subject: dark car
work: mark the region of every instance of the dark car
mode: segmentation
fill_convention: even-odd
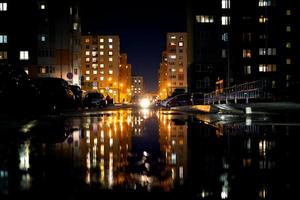
[[[81,104],[82,100],[82,95],[83,93],[80,87],[76,85],[69,85],[70,90],[72,91],[75,97],[75,102],[76,106],[79,106]]]
[[[191,97],[192,101],[194,105],[199,105],[204,104],[204,94],[202,93],[193,93]]]
[[[181,106],[192,105],[192,103],[191,94],[187,93],[183,94],[180,94],[173,97],[171,97],[167,99],[162,102],[161,101],[161,105],[168,108],[177,106]]]
[[[38,78],[33,80],[33,82],[39,90],[40,94],[40,102],[41,102],[40,106],[41,108],[51,112],[52,111],[56,111],[64,109],[73,108],[75,104],[75,97],[73,93],[70,89],[67,82],[63,79],[59,78],[45,77],[47,78]]]
[[[86,94],[84,99],[83,100],[83,106],[86,107],[105,107],[106,105],[106,101],[104,95],[98,92],[91,92]]]
[[[0,114],[4,113],[7,114],[17,115],[22,114],[28,115],[35,114],[38,109],[37,107],[39,91],[37,89],[32,83],[25,71],[20,67],[2,65],[0,68]]]

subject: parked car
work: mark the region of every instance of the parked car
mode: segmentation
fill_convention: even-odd
[[[75,97],[73,93],[69,87],[67,82],[63,79],[59,78],[45,77],[47,78],[38,78],[33,80],[33,82],[39,90],[40,94],[39,98],[41,103],[40,106],[43,110],[50,111],[55,111],[69,108],[73,108],[75,104]]]
[[[180,94],[162,101],[161,104],[163,106],[168,108],[178,106],[192,105],[192,103],[191,94],[187,93],[183,94]]]
[[[105,107],[106,105],[106,101],[104,95],[98,92],[91,92],[86,94],[83,100],[83,106],[86,107]]]
[[[195,105],[199,105],[204,104],[204,94],[202,93],[192,93],[191,98],[194,106]]]
[[[2,65],[0,68],[0,114],[4,113],[14,115],[30,115],[35,114],[38,109],[37,107],[39,92],[32,83],[25,71],[20,67]]]
[[[75,102],[76,106],[77,106],[81,105],[83,92],[82,91],[80,87],[76,85],[69,85],[70,90],[72,91],[75,97]]]

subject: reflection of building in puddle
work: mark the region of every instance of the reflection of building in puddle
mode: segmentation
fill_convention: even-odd
[[[134,110],[131,114],[131,121],[132,135],[135,136],[142,136],[144,131],[144,126],[145,120],[146,120],[151,117],[152,117],[153,113],[153,111],[151,111],[148,109],[141,109],[139,110]]]
[[[123,170],[127,163],[128,152],[131,148],[131,121],[132,117],[130,111],[125,111],[121,110],[110,114],[97,117],[87,117],[82,119],[82,129],[73,132],[72,141],[72,148],[74,163],[75,167],[81,168],[85,165],[86,171],[84,180],[87,184],[100,183],[105,188],[111,188],[119,182],[124,180],[123,174]],[[68,141],[64,142],[67,146]]]
[[[21,176],[20,185],[22,189],[29,189],[31,185],[31,175],[29,174],[30,162],[30,142],[31,141],[27,140],[22,144],[20,144],[19,151],[19,169],[21,172]]]
[[[275,170],[276,164],[275,156],[277,144],[278,142],[274,136],[278,133],[287,128],[282,126],[266,125],[258,125],[254,123],[249,123],[249,119],[244,123],[217,124],[215,133],[219,141],[221,141],[224,146],[222,158],[222,166],[224,173],[219,175],[222,183],[222,187],[220,195],[222,199],[229,198],[232,181],[231,177],[235,175],[234,181],[239,182],[243,182],[246,176],[248,177],[249,183],[253,183],[244,188],[239,185],[241,191],[246,191],[250,189],[255,191],[256,195],[259,199],[265,199],[269,198],[270,189],[272,188],[272,185],[268,183],[268,174]],[[266,182],[256,182],[252,180],[266,180]],[[236,195],[237,191],[236,190],[230,195]],[[237,174],[231,174],[228,172],[234,172]],[[243,192],[239,192],[240,196]],[[249,174],[252,174],[250,178]]]
[[[160,140],[161,150],[166,160],[166,165],[170,168],[171,172],[171,176],[175,184],[183,184],[187,174],[187,130],[188,126],[186,121],[183,119],[177,119],[176,116],[169,115],[165,115],[160,112],[158,116],[160,121],[159,126]]]

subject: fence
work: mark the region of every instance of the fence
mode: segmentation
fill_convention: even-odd
[[[210,104],[219,103],[223,102],[228,103],[228,101],[232,100],[236,103],[238,102],[236,101],[243,99],[247,104],[249,100],[250,99],[265,98],[265,86],[263,81],[259,80],[257,81],[249,82],[237,85],[232,86],[227,88],[224,88],[220,93],[220,90],[215,91],[210,93],[205,93],[204,96],[204,104]]]

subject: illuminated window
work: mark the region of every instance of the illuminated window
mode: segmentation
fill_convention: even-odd
[[[100,78],[100,81],[104,81],[104,77],[102,75]]]
[[[221,24],[224,25],[229,25],[230,23],[230,16],[222,16],[221,19]]]
[[[92,68],[96,69],[98,65],[99,64],[93,63],[92,66]]]
[[[104,70],[100,70],[100,74],[104,74]]]
[[[260,7],[272,6],[271,5],[271,0],[259,0],[258,5]]]
[[[42,34],[40,37],[40,41],[45,42],[46,40],[46,35]]]
[[[169,55],[169,58],[174,59],[176,59],[176,55]]]
[[[176,72],[176,70],[177,69],[173,68],[172,67],[171,72]]]
[[[276,48],[268,48],[267,51],[267,55],[276,55]]]
[[[171,155],[171,162],[172,164],[176,164],[176,155],[177,154],[173,153]]]
[[[109,49],[113,49],[113,45],[110,44],[109,47]]]
[[[230,0],[223,0],[221,1],[222,9],[229,9],[230,7]]]
[[[268,20],[268,18],[263,16],[260,16],[259,19],[259,23],[266,23]]]
[[[259,37],[259,39],[267,39],[267,35],[265,34],[260,34]]]
[[[90,71],[88,70],[86,70],[86,74],[90,74]]]
[[[181,48],[182,46],[183,48],[184,44],[183,42],[179,42],[178,44]]]
[[[101,42],[99,43],[101,43],[105,42],[104,41],[103,37],[102,39],[101,37],[99,41]]]
[[[113,55],[113,52],[111,51],[109,51],[109,55]]]
[[[7,11],[7,4],[5,1],[4,3],[0,3],[0,11]]]
[[[100,68],[104,68],[104,64],[100,64]]]
[[[93,70],[93,74],[97,74],[97,70]]]
[[[79,26],[80,25],[76,22],[74,22],[73,25],[73,30],[78,30]]]
[[[43,66],[39,68],[41,69],[39,70],[41,74],[46,74],[47,72],[47,67]]]
[[[172,39],[176,39],[176,35],[171,35],[170,38]]]
[[[179,68],[179,72],[183,72],[183,68]]]
[[[91,55],[90,54],[90,51],[86,51],[85,54],[87,56]]]
[[[102,51],[98,52],[101,54],[99,55],[104,55],[104,52]]]
[[[172,46],[176,46],[176,43],[174,42],[170,42],[171,47]]]
[[[89,43],[90,41],[89,37],[88,39],[87,37],[85,40],[85,43]]]
[[[110,74],[113,74],[113,70],[110,70],[109,69],[108,74],[112,75]]]
[[[112,62],[113,60],[113,58],[111,57],[109,57],[109,61]]]
[[[112,43],[113,41],[112,37],[111,39],[110,37],[108,40],[109,43]]]
[[[259,64],[259,72],[276,72],[277,65],[275,64]]]
[[[291,32],[291,26],[286,26],[286,32]]]
[[[289,64],[287,65],[291,64],[291,59],[289,58],[286,59],[286,64]]]
[[[22,60],[29,60],[29,51],[20,51],[19,54],[19,59]]]
[[[100,49],[104,49],[104,45],[100,45],[100,47],[99,45]]]
[[[0,44],[3,43],[7,43],[7,35],[0,35]]]
[[[249,49],[243,49],[243,58],[251,58],[251,50]]]
[[[92,54],[92,56],[95,56],[93,57],[97,56],[97,51],[93,51]]]
[[[7,58],[7,51],[0,51],[0,60],[6,60]]]
[[[86,78],[86,81],[90,81],[90,77],[88,75]]]
[[[244,70],[245,74],[251,74],[251,66],[249,64],[248,66],[244,66]]]
[[[85,62],[90,62],[90,58],[87,57],[85,60],[87,61]]]
[[[41,3],[40,5],[40,9],[43,10],[47,9],[46,8],[46,7],[45,3]]]
[[[203,15],[196,15],[196,21],[199,23],[213,23],[214,21],[214,17],[213,16]]]
[[[227,42],[228,40],[228,33],[223,33],[222,36],[222,41]]]
[[[97,58],[92,58],[92,62],[97,62]]]
[[[291,42],[287,42],[286,44],[286,48],[291,48]]]
[[[291,15],[291,10],[286,10],[286,15],[289,16]]]

